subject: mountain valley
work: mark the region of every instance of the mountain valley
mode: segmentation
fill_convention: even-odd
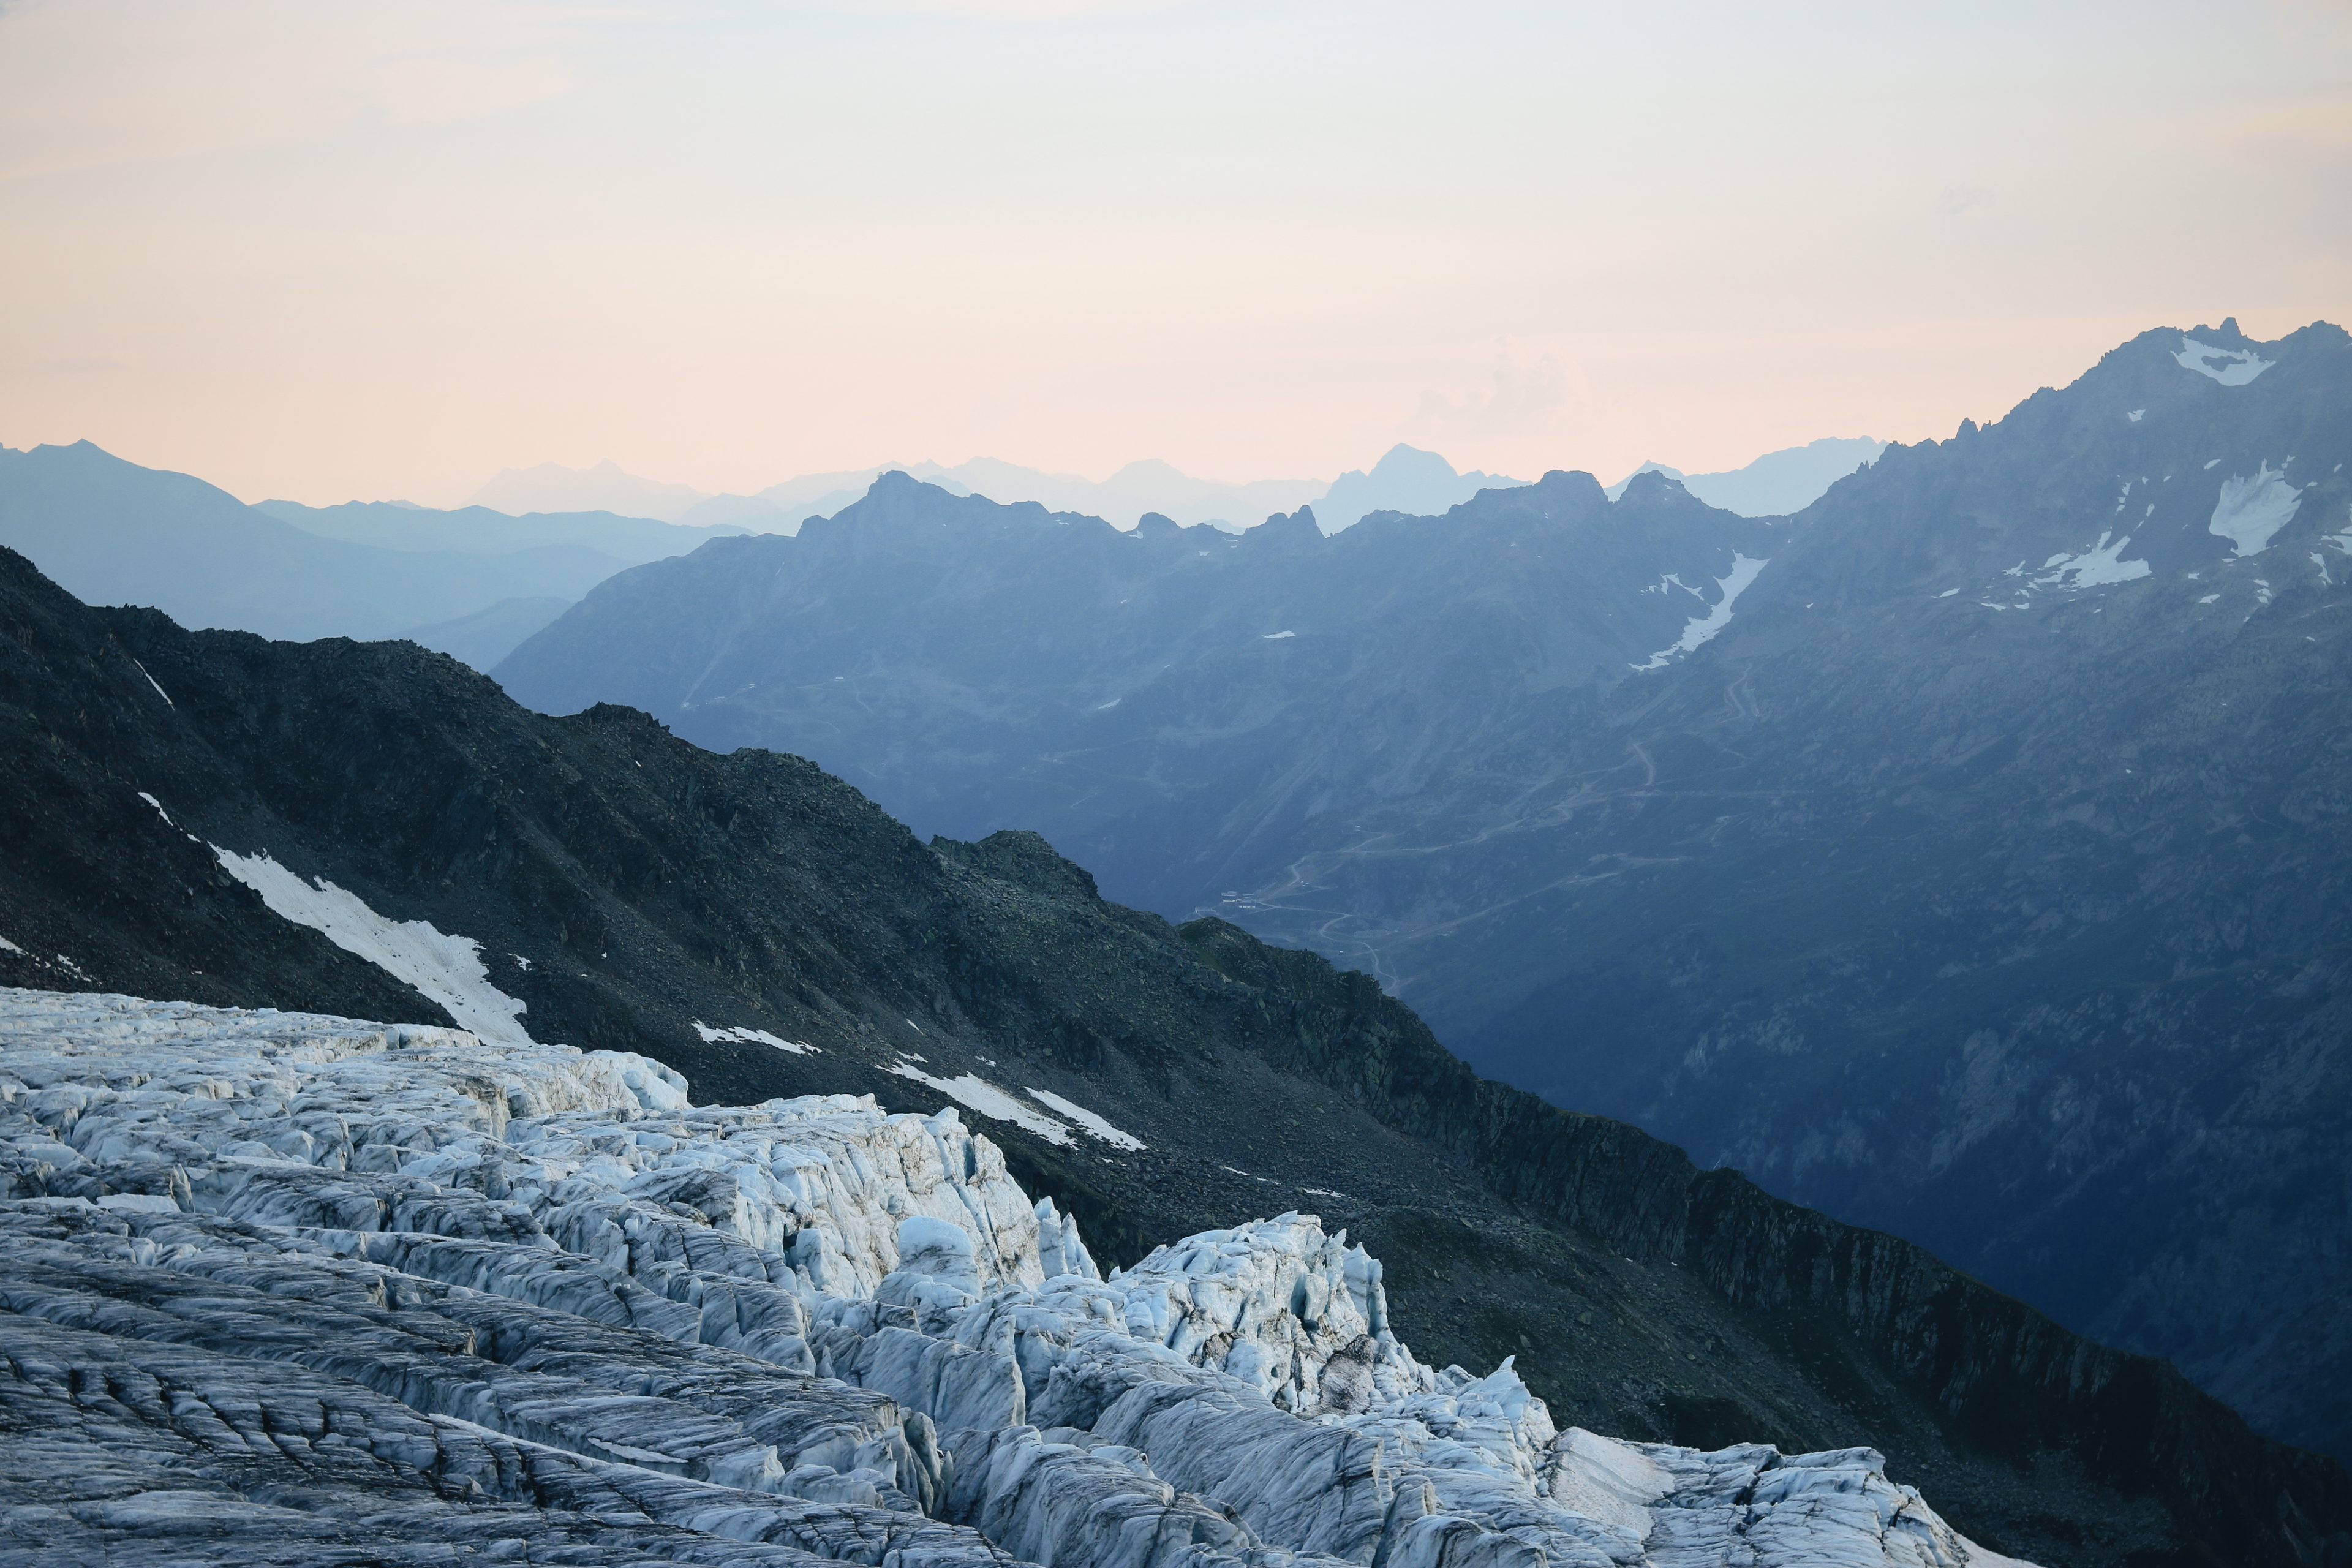
[[[1588,475],[1484,493],[1437,519],[1377,514],[1330,538],[1297,513],[1231,539],[1150,519],[1136,532],[891,479],[800,539],[740,539],[613,578],[498,668],[509,691],[549,712],[626,701],[710,747],[770,746],[810,756],[922,830],[971,840],[1008,826],[1036,829],[1121,900],[1181,919],[1210,913],[1362,970],[1409,1002],[1475,1067],[1567,1107],[1625,1118],[1793,1199],[1913,1238],[2084,1331],[2171,1359],[2279,1437],[2352,1453],[2352,1334],[2341,1289],[2352,1244],[2347,1184],[2342,748],[2352,729],[2344,613],[2352,607],[2352,342],[2326,324],[2259,343],[2230,324],[2147,332],[1988,427],[1886,452],[1793,518],[1751,520],[1707,507],[1664,475],[1637,475],[1613,503]]]
[[[1029,834],[924,844],[813,764],[766,752],[709,753],[616,707],[557,720],[529,713],[458,664],[405,644],[271,644],[240,633],[187,633],[152,611],[91,611],[7,556],[0,710],[14,769],[0,804],[0,979],[36,989],[122,992],[216,1006],[271,1006],[473,1029],[494,1050],[550,1039],[649,1055],[683,1074],[698,1106],[805,1094],[871,1094],[890,1110],[959,1109],[983,1121],[1014,1179],[1076,1217],[1105,1262],[1137,1263],[1157,1244],[1307,1205],[1385,1258],[1397,1329],[1431,1363],[1517,1363],[1560,1426],[1707,1448],[1763,1439],[1793,1455],[1869,1443],[1975,1541],[2045,1562],[2324,1562],[2352,1540],[2352,1485],[2335,1463],[2266,1442],[2161,1364],[2095,1347],[1902,1243],[1796,1209],[1621,1124],[1564,1112],[1475,1076],[1373,984],[1211,919],[1180,927],[1101,900],[1088,877]]]

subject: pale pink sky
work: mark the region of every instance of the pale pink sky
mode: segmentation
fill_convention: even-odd
[[[2352,314],[2352,9],[2339,0],[1905,5],[1062,3],[320,5],[311,0],[30,0],[0,8],[0,444],[91,439],[137,461],[195,472],[248,498],[460,500],[502,467],[600,460],[715,491],[880,461],[987,456],[1094,477],[1146,456],[1215,479],[1331,476],[1403,439],[1493,472],[1585,467],[1612,478],[1648,458],[1702,471],[1823,435],[1939,436],[2074,375],[2137,330],[2235,316],[2258,336]]]

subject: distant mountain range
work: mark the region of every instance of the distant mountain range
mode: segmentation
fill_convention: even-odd
[[[1248,526],[1271,512],[1293,508],[1328,488],[1314,480],[1269,480],[1233,486],[1192,478],[1162,461],[1130,462],[1102,482],[1042,471],[987,458],[949,467],[928,463],[815,475],[791,479],[749,497],[712,497],[683,515],[691,522],[731,522],[755,531],[792,532],[808,517],[831,514],[857,500],[884,472],[904,471],[958,495],[981,493],[1010,502],[1031,500],[1058,510],[1082,511],[1129,528],[1145,512],[1159,511],[1188,523],[1214,521],[1236,528]]]
[[[355,502],[323,508],[272,500],[249,506],[194,477],[142,468],[85,442],[17,452],[0,447],[0,542],[20,550],[91,601],[161,606],[192,626],[244,629],[280,637],[405,636],[487,670],[595,584],[625,567],[690,551],[711,537],[751,531],[792,533],[807,517],[829,515],[858,501],[883,469],[807,476],[750,496],[712,496],[626,474],[608,461],[583,470],[548,465],[503,472],[467,508],[444,511],[403,501]],[[1234,531],[1313,500],[1321,528],[1336,532],[1371,510],[1440,511],[1485,489],[1519,482],[1455,470],[1439,456],[1398,446],[1368,472],[1350,471],[1335,483],[1277,480],[1233,487],[1191,479],[1163,462],[1135,462],[1100,483],[981,458],[951,468],[919,464],[913,474],[955,495],[980,494],[1105,516],[1126,528],[1149,512]]]
[[[969,838],[1011,825],[1038,829],[1122,900],[1180,916],[1207,910],[1374,973],[1480,1066],[1563,1105],[1622,1116],[1843,1217],[1914,1237],[2075,1326],[2165,1357],[2282,1437],[2352,1453],[2352,340],[2328,325],[2256,343],[2231,323],[2139,336],[2064,390],[2041,390],[1993,426],[1886,451],[1785,521],[1738,517],[1662,474],[1635,475],[1614,501],[1585,474],[1480,493],[1439,519],[1376,514],[1333,536],[1297,510],[1237,538],[1150,518],[1137,531],[893,479],[798,539],[734,538],[606,582],[498,668],[509,691],[551,712],[625,700],[712,747],[771,746],[808,754],[921,828]]]
[[[706,495],[688,486],[645,479],[626,473],[608,458],[583,470],[551,463],[503,470],[475,493],[470,505],[512,514],[607,511],[624,516],[677,522]]]
[[[247,505],[194,477],[142,468],[85,442],[17,452],[0,447],[0,543],[18,549],[92,602],[152,605],[188,623],[290,638],[406,637],[487,670],[595,584],[623,568],[688,552],[712,537],[751,531],[792,533],[805,518],[836,512],[864,496],[882,470],[805,476],[751,496],[712,496],[626,474],[609,461],[583,470],[549,465],[501,473],[475,505],[446,511],[394,500],[315,507],[277,500]],[[1150,511],[1233,531],[1315,500],[1320,526],[1335,532],[1370,510],[1439,511],[1484,489],[1518,482],[1454,468],[1437,455],[1398,446],[1368,472],[1349,472],[1334,484],[1284,480],[1230,487],[1192,479],[1162,462],[1135,462],[1100,484],[982,458],[950,468],[919,464],[916,475],[956,495],[981,493],[1101,514],[1126,527]]]
[[[1676,479],[1697,499],[1725,510],[1749,517],[1790,515],[1803,510],[1826,491],[1832,484],[1876,460],[1887,445],[1873,438],[1829,438],[1770,453],[1737,470],[1694,475],[1652,461],[1635,471],[1656,471]],[[1608,490],[1612,500],[1631,482],[1631,476]]]
[[[628,475],[609,461],[581,470],[551,465],[506,471],[477,496],[476,502],[507,511],[601,510],[757,532],[792,533],[809,517],[829,516],[861,499],[881,475],[898,471],[957,495],[981,494],[1007,504],[1031,500],[1054,510],[1099,517],[1124,530],[1150,511],[1185,526],[1213,522],[1235,532],[1306,504],[1326,532],[1337,532],[1373,511],[1436,514],[1468,500],[1482,489],[1517,487],[1527,481],[1473,471],[1458,472],[1440,455],[1400,444],[1367,470],[1350,470],[1330,483],[1308,479],[1228,484],[1194,478],[1157,458],[1132,462],[1100,482],[983,458],[950,467],[924,462],[801,476],[750,495],[709,495]],[[1830,439],[1766,456],[1741,469],[1688,479],[1689,489],[1712,504],[1748,516],[1781,515],[1802,509],[1832,483],[1876,456],[1884,442]]]
[[[19,451],[0,447],[0,543],[20,551],[90,602],[157,606],[192,626],[226,627],[285,638],[413,637],[487,666],[614,571],[686,551],[730,529],[692,528],[598,512],[510,517],[478,506],[450,513],[394,503],[354,503],[322,509],[269,500],[252,507],[191,476],[142,468],[85,442]]]
[[[1433,1360],[1516,1365],[1562,1424],[1710,1447],[1764,1438],[1792,1453],[1873,1446],[1977,1541],[2049,1563],[2319,1568],[2352,1552],[2352,1484],[2334,1462],[2265,1441],[2165,1365],[2091,1344],[1901,1242],[1795,1208],[1622,1124],[1565,1112],[1472,1074],[1402,1005],[1311,954],[1268,947],[1222,919],[1170,923],[1100,900],[1089,877],[1029,833],[924,844],[842,782],[792,756],[702,752],[623,708],[548,719],[451,661],[401,643],[271,643],[239,633],[184,631],[153,610],[91,610],[0,550],[0,984],[337,1013],[645,1052],[685,1073],[698,1107],[810,1094],[874,1094],[890,1110],[957,1109],[1003,1149],[1012,1175],[1076,1216],[1105,1262],[1132,1266],[1160,1242],[1250,1215],[1308,1208],[1378,1250],[1394,1327]],[[573,1221],[636,1279],[579,1255],[528,1253],[497,1205],[521,1185],[404,1110],[378,1121],[369,1184],[349,1183],[299,1125],[239,1121],[240,1094],[163,1130],[192,1152],[184,1170],[89,1142],[88,1160],[25,1128],[67,1128],[76,1088],[35,1076],[43,1123],[23,1114],[0,1186],[26,1225],[89,1224],[114,1297],[93,1319],[50,1268],[10,1283],[12,1310],[83,1355],[100,1330],[166,1354],[227,1312],[278,1367],[340,1352],[219,1300],[230,1276],[98,1228],[133,1208],[248,1227],[253,1247],[341,1268],[341,1301],[455,1360],[512,1327],[497,1357],[634,1422],[684,1374],[675,1358],[583,1385],[583,1322],[695,1342],[773,1322],[762,1262],[741,1226],[736,1182],[768,1158],[674,1171],[629,1189],[668,1230]],[[92,1419],[131,1404],[158,1430],[196,1433],[203,1478],[239,1462],[212,1411],[253,1412],[232,1381],[203,1381],[195,1418],[146,1381],[16,1366]],[[438,1246],[493,1310],[440,1318],[383,1306],[383,1274],[341,1244],[356,1225],[389,1247]],[[1216,542],[1227,553],[1335,548],[1296,518],[1255,542],[1162,526],[1143,539],[1047,521],[1142,556]],[[1644,568],[1707,516],[1660,479],[1635,490]],[[504,1490],[606,1505],[517,1448],[491,1456]],[[296,1176],[277,1209],[223,1209],[220,1162]],[[1908,1563],[1926,1536],[1866,1497],[1853,1533]],[[860,1554],[943,1560],[841,1508]],[[1533,1562],[1525,1544],[1463,1554],[1450,1520],[1426,1562]],[[679,1505],[735,1533],[746,1512],[716,1489]],[[447,1384],[357,1356],[425,1407]],[[434,1480],[470,1508],[483,1500],[471,1457]],[[1210,1560],[1192,1539],[1160,1533],[1144,1544],[1174,1563]],[[320,1503],[271,1477],[277,1516]],[[257,1126],[302,1141],[291,1160],[244,1135]],[[937,1389],[965,1373],[935,1358],[908,1364]],[[181,1515],[114,1509],[146,1536]],[[606,1445],[601,1458],[676,1464],[662,1451]],[[706,1113],[698,1125],[748,1141],[748,1123]],[[162,1006],[106,1026],[145,1038]],[[801,544],[720,540],[701,555]],[[1031,1386],[1072,1409],[1060,1371]],[[143,1100],[100,1129],[156,1115]],[[1654,1561],[1689,1538],[1666,1524]]]
[[[1424,515],[1440,513],[1474,498],[1481,489],[1517,488],[1527,482],[1475,471],[1458,474],[1445,459],[1436,454],[1401,445],[1392,447],[1370,471],[1347,471],[1313,502],[1316,519],[1325,532],[1335,533],[1351,526],[1369,514],[1383,511]]]

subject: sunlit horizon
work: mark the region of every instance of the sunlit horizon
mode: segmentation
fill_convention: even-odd
[[[1583,468],[1612,480],[1648,460],[1708,472],[1827,436],[1914,441],[1996,416],[2145,329],[2238,321],[2261,339],[2352,313],[2352,14],[2319,0],[1906,12],[1822,4],[1761,16],[1730,5],[1649,8],[1177,4],[598,7],[419,5],[347,12],[257,0],[180,6],[117,2],[0,10],[0,444],[91,441],[137,463],[193,472],[247,500],[465,501],[502,469],[599,464],[714,494],[879,464],[990,458],[1098,480],[1139,459],[1223,482],[1334,478],[1404,442],[1493,474]]]

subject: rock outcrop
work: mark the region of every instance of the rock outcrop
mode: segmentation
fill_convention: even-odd
[[[1759,1445],[1704,1452],[1559,1430],[1507,1364],[1483,1377],[1421,1364],[1391,1329],[1379,1262],[1298,1213],[1192,1237],[1104,1278],[1066,1215],[1024,1193],[957,1112],[887,1115],[869,1097],[809,1096],[743,1107],[692,1106],[677,1074],[643,1057],[315,1016],[0,990],[0,1421],[12,1459],[0,1484],[0,1563],[555,1562],[804,1563],[816,1559],[929,1568],[1019,1562],[1125,1568],[1508,1568],[1710,1562],[1996,1565],[1864,1449],[1790,1457]]]

